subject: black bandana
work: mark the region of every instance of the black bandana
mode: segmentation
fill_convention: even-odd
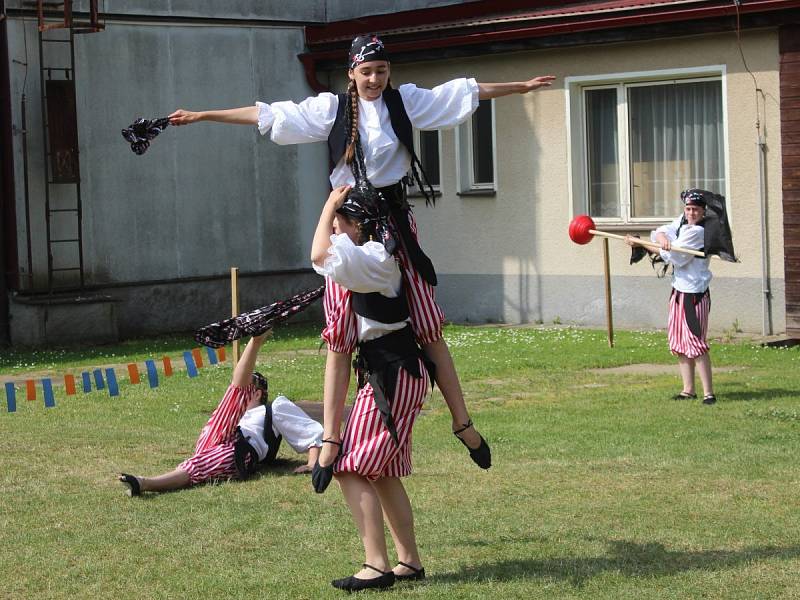
[[[138,118],[128,127],[121,131],[122,135],[131,145],[132,151],[138,155],[142,155],[150,145],[150,141],[161,133],[169,124],[169,117],[148,120],[143,118]]]
[[[387,54],[383,43],[376,34],[358,36],[353,39],[349,55],[349,68],[354,69],[362,63],[373,61],[390,61]]]
[[[681,192],[681,199],[685,205],[690,205],[706,207],[707,203],[703,190],[700,190],[696,188],[690,188]]]
[[[199,343],[212,348],[218,348],[243,337],[260,335],[271,329],[276,323],[281,322],[302,311],[316,300],[321,297],[324,292],[324,285],[318,288],[299,293],[289,299],[280,301],[201,328],[195,333],[194,338]]]

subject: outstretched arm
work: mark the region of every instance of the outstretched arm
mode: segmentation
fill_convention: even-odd
[[[322,210],[312,243],[311,258],[312,263],[320,267],[324,266],[324,263],[331,245],[330,237],[333,232],[333,221],[336,209],[340,207],[346,198],[350,190],[350,186],[341,186],[332,190]]]
[[[238,387],[245,387],[251,384],[252,380],[252,376],[256,363],[258,353],[260,349],[267,337],[271,336],[273,331],[269,330],[263,334],[251,338],[244,350],[234,370],[231,384]]]
[[[479,99],[483,100],[505,96],[513,94],[524,94],[545,87],[550,87],[556,76],[547,75],[549,76],[540,76],[526,81],[498,83],[478,83],[479,91]]]
[[[245,107],[223,110],[201,111],[191,111],[183,109],[179,109],[169,115],[170,124],[176,126],[188,124],[200,121],[209,121],[233,124],[254,125],[258,125],[258,107],[255,105]]]

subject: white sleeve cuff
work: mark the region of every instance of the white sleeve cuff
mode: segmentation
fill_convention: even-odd
[[[256,102],[256,106],[258,107],[258,129],[260,134],[263,135],[270,131],[274,123],[275,117],[270,105],[262,102]]]

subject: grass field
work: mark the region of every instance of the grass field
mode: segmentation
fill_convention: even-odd
[[[492,445],[494,465],[488,472],[476,468],[451,433],[448,415],[437,390],[414,430],[414,474],[405,481],[415,510],[418,539],[429,579],[417,584],[399,584],[381,597],[458,598],[800,598],[800,349],[765,348],[749,342],[711,344],[718,404],[668,400],[681,386],[662,333],[617,332],[617,347],[608,349],[603,332],[570,328],[449,327],[446,332],[475,421]],[[150,475],[171,469],[190,453],[199,430],[230,380],[228,365],[202,369],[196,379],[179,372],[155,390],[129,384],[121,372],[119,398],[99,391],[68,398],[57,388],[55,409],[17,397],[18,412],[9,414],[0,394],[0,598],[338,598],[344,594],[329,587],[330,579],[355,572],[362,559],[359,541],[336,484],[323,495],[312,494],[309,478],[290,474],[303,459],[282,447],[279,466],[248,481],[206,485],[174,493],[129,500],[113,477],[119,470]],[[260,368],[271,378],[271,391],[298,400],[319,401],[325,359],[314,327],[281,328],[262,352]],[[172,337],[80,351],[0,352],[0,376],[73,372],[89,366],[139,361],[191,348],[189,338]],[[642,368],[634,373],[609,369],[632,364],[672,365],[674,369]]]

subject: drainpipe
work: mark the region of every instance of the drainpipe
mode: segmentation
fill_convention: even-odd
[[[762,335],[772,335],[771,312],[771,294],[769,276],[769,256],[766,194],[765,185],[765,159],[766,145],[759,125],[757,123],[758,180],[761,222],[761,255],[762,263],[761,267],[762,275]]]

